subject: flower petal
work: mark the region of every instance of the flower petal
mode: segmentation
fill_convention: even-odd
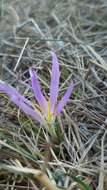
[[[50,105],[51,109],[52,114],[53,113],[55,109],[55,106],[57,102],[58,93],[59,83],[60,72],[59,71],[59,65],[57,57],[55,53],[54,52],[50,53],[52,54],[52,71],[51,78],[50,93],[50,101],[51,107]]]
[[[56,115],[60,113],[61,112],[63,108],[66,104],[69,99],[74,88],[74,83],[72,82],[70,86],[68,88],[66,92],[58,104],[56,112]]]
[[[19,96],[20,95],[24,102],[30,106],[31,106],[31,102],[19,93],[16,89],[11,86],[0,80],[0,92],[2,92],[6,94],[11,98],[13,96]]]
[[[42,116],[41,116],[39,111],[35,111],[31,105],[30,101],[28,100],[17,91],[17,90],[10,86],[5,83],[0,83],[0,92],[5,93],[8,97],[9,95],[10,100],[14,103],[26,114],[30,116],[34,119],[41,123],[43,122],[43,120]]]
[[[27,105],[27,104],[23,102],[23,97],[13,96],[11,99],[11,101],[15,103],[24,113],[30,116],[35,120],[36,120],[40,123],[43,124],[44,122],[44,121],[41,114],[40,113],[40,112],[35,109],[35,110]]]
[[[48,112],[47,111],[48,105],[46,100],[41,91],[40,85],[38,80],[37,77],[36,72],[32,69],[29,70],[30,73],[32,85],[32,88],[34,92],[36,98],[40,106],[44,113]]]

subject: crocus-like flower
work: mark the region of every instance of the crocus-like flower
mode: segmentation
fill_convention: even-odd
[[[66,104],[69,99],[72,92],[74,88],[74,83],[72,82],[68,88],[66,92],[62,98],[58,103],[57,98],[58,98],[59,80],[60,76],[58,59],[57,58],[56,54],[53,52],[52,53],[52,68],[51,77],[50,94],[50,98],[47,100],[44,96],[41,90],[37,75],[34,69],[30,68],[29,72],[30,74],[31,79],[32,89],[34,92],[35,97],[38,103],[38,107],[36,104],[34,105],[27,99],[19,93],[16,89],[11,86],[7,84],[2,81],[0,81],[0,92],[4,93],[9,97],[11,101],[17,105],[24,113],[30,116],[34,119],[43,124],[44,122],[51,123],[55,118],[62,110],[63,108]]]

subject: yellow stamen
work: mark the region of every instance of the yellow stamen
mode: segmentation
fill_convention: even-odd
[[[53,119],[53,113],[51,113],[51,107],[50,100],[48,100],[48,106],[47,113],[44,113],[39,104],[36,104],[36,107],[35,105],[32,101],[32,105],[34,109],[38,109],[41,113],[43,113],[45,118],[48,123],[50,123]]]
[[[48,107],[47,120],[48,122],[52,121],[53,117],[53,113],[51,113],[51,109],[50,105],[51,107],[50,103],[50,99],[48,102]]]

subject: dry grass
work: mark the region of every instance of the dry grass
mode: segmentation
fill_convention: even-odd
[[[28,71],[29,67],[33,65],[38,71],[40,80],[45,94],[48,95],[49,91],[51,62],[50,50],[55,49],[59,59],[61,71],[60,96],[62,96],[71,79],[75,80],[76,86],[75,91],[64,111],[57,119],[56,125],[57,135],[56,141],[54,141],[45,129],[29,119],[23,114],[8,100],[0,95],[0,161],[7,164],[16,165],[16,158],[24,166],[36,169],[40,169],[46,173],[49,177],[58,187],[73,190],[75,185],[76,190],[82,188],[78,186],[76,181],[74,185],[73,176],[80,176],[81,180],[92,186],[93,190],[107,190],[107,168],[106,164],[107,160],[107,97],[107,22],[107,3],[103,0],[96,1],[80,0],[72,0],[62,1],[56,0],[52,1],[48,0],[0,0],[0,78],[15,87],[23,94],[31,99],[34,99],[31,89]],[[27,177],[11,174],[1,170],[0,177],[0,190],[16,190],[32,189],[37,190],[40,184],[31,177]]]

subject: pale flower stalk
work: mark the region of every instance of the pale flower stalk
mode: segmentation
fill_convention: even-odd
[[[52,52],[52,70],[51,75],[50,94],[50,98],[47,99],[43,94],[39,83],[37,75],[34,69],[30,68],[29,73],[30,73],[32,88],[33,91],[36,99],[38,103],[38,106],[32,104],[29,100],[19,93],[16,89],[11,86],[7,84],[2,81],[0,81],[0,92],[6,94],[14,104],[19,107],[19,109],[23,111],[26,115],[30,116],[35,120],[42,124],[47,123],[49,124],[55,121],[56,116],[61,112],[68,101],[73,91],[74,87],[74,83],[72,81],[71,83],[61,100],[58,103],[57,98],[58,100],[59,81],[60,76],[59,65],[58,60],[56,55],[55,52]]]

